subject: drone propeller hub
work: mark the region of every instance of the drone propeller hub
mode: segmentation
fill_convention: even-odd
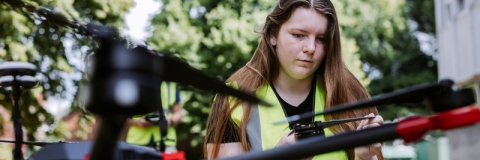
[[[7,75],[9,76],[4,76],[0,77],[0,86],[5,87],[7,87],[15,85],[15,84],[24,88],[31,88],[37,85],[38,83],[37,79],[35,77],[28,75],[20,76],[16,76],[16,78],[13,77],[15,76]]]
[[[32,76],[36,74],[37,70],[36,66],[30,63],[26,62],[3,62],[5,63],[0,64],[0,76],[13,75],[28,75]]]

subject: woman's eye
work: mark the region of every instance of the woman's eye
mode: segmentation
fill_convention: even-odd
[[[323,43],[324,39],[323,37],[317,37],[318,42],[319,41],[322,41]]]
[[[305,37],[303,35],[299,34],[293,34],[294,37],[299,38]]]

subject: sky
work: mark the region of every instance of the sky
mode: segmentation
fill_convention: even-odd
[[[159,8],[161,7],[161,3],[160,0],[134,0],[136,4],[135,5],[126,16],[125,19],[128,29],[122,30],[126,37],[127,36],[131,38],[135,43],[142,43],[143,45],[143,41],[151,35],[150,30],[151,32],[151,28],[148,28],[150,24],[150,20],[154,14],[159,13]]]
[[[159,12],[159,8],[162,6],[160,0],[134,0],[135,4],[131,9],[125,16],[125,22],[127,27],[121,30],[122,34],[127,37],[129,37],[134,43],[139,44],[144,44],[144,42],[151,34],[151,27],[149,32],[150,18],[151,20],[152,16]],[[57,97],[49,97],[44,103],[45,108],[54,115],[61,116],[67,112],[73,98],[76,89],[71,82],[67,79],[65,86],[66,85],[66,92],[68,95],[64,99]],[[71,74],[73,75],[63,75],[66,79],[77,78],[82,75]],[[63,43],[66,45],[66,48],[70,48],[73,42],[67,41]],[[70,57],[76,54],[72,54],[67,55]],[[69,53],[73,51],[70,50],[65,52]]]

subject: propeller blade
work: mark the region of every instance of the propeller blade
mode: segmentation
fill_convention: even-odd
[[[29,145],[41,146],[44,146],[50,144],[66,143],[79,143],[77,142],[67,142],[63,141],[55,142],[35,142],[29,141],[25,141],[21,143]],[[11,143],[15,143],[15,141],[13,140],[0,140],[0,142]]]

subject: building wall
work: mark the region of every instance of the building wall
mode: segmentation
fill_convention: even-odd
[[[475,88],[477,95],[477,105],[480,105],[480,0],[435,0],[435,9],[438,46],[439,79],[443,79],[448,78],[454,80],[458,85],[458,87],[470,87]],[[463,160],[478,159],[480,155],[478,151],[480,147],[480,140],[478,136],[480,133],[480,124],[471,126],[447,131],[446,134],[448,138],[449,152],[450,159]]]
[[[437,36],[438,40],[439,66],[439,78],[450,78],[457,82],[462,84],[471,83],[472,79],[480,75],[480,0],[435,0],[436,20]]]

